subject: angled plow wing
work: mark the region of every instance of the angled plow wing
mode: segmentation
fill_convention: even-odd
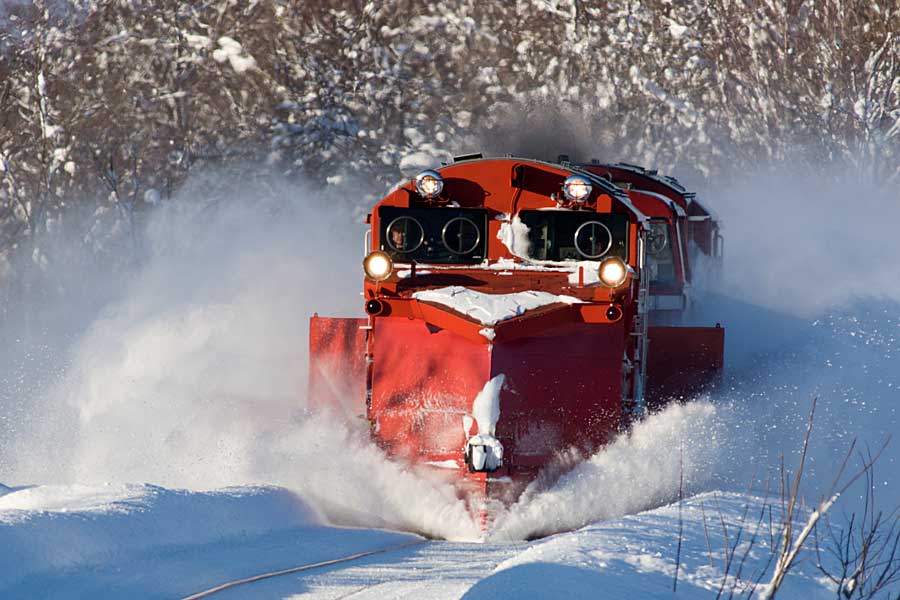
[[[652,326],[648,328],[649,346],[647,360],[647,389],[648,405],[651,409],[660,407],[671,400],[688,399],[714,387],[721,377],[724,357],[724,339],[725,329],[719,326],[713,327]]]
[[[350,416],[366,416],[366,365],[365,360],[367,336],[367,318],[329,318],[316,316],[310,318],[309,349],[310,353],[308,391],[309,408],[314,411],[329,410]]]

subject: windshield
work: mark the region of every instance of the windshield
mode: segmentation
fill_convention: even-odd
[[[529,229],[528,236],[530,244],[529,257],[536,260],[560,261],[569,260],[597,260],[609,256],[617,256],[627,261],[627,236],[628,218],[626,214],[579,211],[531,210],[519,212],[519,218]]]
[[[486,256],[486,246],[487,214],[486,210],[437,207],[433,208],[407,208],[383,206],[379,209],[381,249],[390,254],[393,260],[401,262],[416,262],[436,264],[473,264],[482,262]]]

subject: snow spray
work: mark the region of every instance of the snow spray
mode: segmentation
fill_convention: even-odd
[[[897,430],[900,387],[900,238],[894,232],[900,219],[900,204],[882,188],[853,184],[850,176],[827,181],[814,176],[768,170],[729,179],[729,184],[702,194],[725,226],[725,265],[718,277],[706,277],[693,318],[701,325],[720,321],[726,328],[726,378],[713,398],[670,408],[650,416],[546,489],[531,489],[499,520],[493,535],[499,539],[519,539],[557,532],[667,503],[681,495],[712,488],[766,495],[766,483],[777,493],[782,455],[789,470],[796,467],[813,398],[819,399],[801,493],[809,505],[830,489],[837,468],[854,438],[858,449],[877,451],[889,434]],[[900,505],[900,483],[893,475],[900,460],[900,440],[889,447],[875,467],[875,492],[884,509]],[[844,496],[844,510],[853,511],[862,492],[859,484]]]
[[[291,189],[274,205],[250,201],[254,194],[239,194],[213,211],[201,211],[190,201],[163,206],[149,223],[147,250],[134,275],[71,348],[69,365],[58,382],[30,398],[27,415],[12,414],[14,435],[1,442],[0,480],[7,484],[141,481],[197,489],[252,483],[280,484],[299,492],[335,523],[410,529],[441,537],[467,539],[477,535],[470,518],[449,486],[418,475],[386,459],[352,423],[307,416],[304,401],[308,316],[319,308],[339,317],[359,314],[359,264],[363,229],[350,208],[303,189]],[[720,321],[726,328],[726,380],[713,399],[669,408],[649,418],[548,487],[530,489],[508,513],[497,516],[495,536],[504,540],[540,535],[651,507],[703,489],[758,490],[776,473],[783,452],[788,468],[795,463],[812,397],[820,398],[803,491],[811,501],[826,489],[852,437],[861,448],[876,447],[897,425],[896,405],[900,399],[900,260],[900,238],[893,233],[900,218],[900,205],[880,189],[770,172],[728,180],[730,185],[703,193],[725,226],[726,260],[720,279],[709,281],[698,310],[698,322]],[[900,484],[890,476],[899,460],[894,443],[875,468],[881,501],[900,502]]]
[[[147,226],[146,250],[120,294],[106,305],[73,345],[63,375],[28,401],[29,418],[21,420],[12,439],[5,439],[0,481],[13,484],[139,482],[199,490],[256,483],[282,485],[297,492],[335,523],[408,529],[439,537],[470,538],[478,534],[464,506],[447,484],[419,477],[389,460],[349,423],[311,417],[305,410],[309,318],[316,309],[333,316],[356,316],[363,311],[359,291],[364,228],[355,207],[340,203],[340,193],[325,194],[285,184],[276,198],[263,201],[252,191],[237,192],[210,209],[201,194],[159,207]]]
[[[708,467],[715,464],[726,430],[717,414],[716,407],[705,400],[683,405],[677,403],[637,424],[630,433],[623,435],[564,475],[547,490],[527,489],[520,501],[499,517],[491,534],[492,539],[519,540],[575,529],[601,519],[609,519],[659,506],[678,499],[679,492],[690,493],[703,487],[709,480]]]

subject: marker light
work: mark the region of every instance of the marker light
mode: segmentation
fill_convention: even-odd
[[[571,175],[564,181],[563,188],[564,195],[569,201],[579,203],[585,202],[591,193],[592,187],[588,179],[579,175]]]
[[[619,257],[610,257],[605,259],[600,263],[599,270],[599,277],[602,283],[610,288],[614,288],[618,287],[624,283],[627,277],[627,266]]]
[[[419,173],[415,179],[415,187],[420,196],[427,199],[432,199],[439,196],[443,189],[443,180],[440,174],[433,170],[426,170]]]
[[[391,275],[393,268],[393,262],[388,254],[380,250],[376,250],[367,255],[363,261],[363,265],[366,276],[372,280],[378,282],[384,281]]]
[[[385,308],[385,304],[381,300],[375,299],[371,299],[366,302],[365,308],[366,313],[373,316],[377,316],[383,313]]]

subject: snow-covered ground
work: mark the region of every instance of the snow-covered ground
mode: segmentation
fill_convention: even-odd
[[[332,559],[351,552],[362,552],[412,539],[411,535],[374,530],[322,527],[314,512],[300,499],[283,488],[228,488],[212,492],[191,492],[146,485],[111,485],[99,487],[75,486],[41,486],[10,491],[0,499],[0,598],[174,598],[203,590],[219,583],[301,563]]]
[[[281,598],[304,594],[313,598],[524,598],[593,597],[599,588],[612,598],[670,596],[675,582],[675,560],[680,528],[682,545],[677,587],[683,597],[715,597],[719,590],[744,592],[766,574],[771,530],[757,522],[768,503],[763,498],[732,493],[705,493],[671,506],[593,524],[532,542],[448,542],[382,530],[324,527],[302,500],[282,488],[233,488],[207,493],[170,490],[148,485],[96,486],[46,486],[13,490],[0,500],[0,546],[5,550],[0,565],[0,595],[5,598],[181,598],[233,580],[384,548],[389,551],[352,561],[238,586],[218,596],[224,598]],[[785,597],[832,597],[833,593],[802,567],[784,589]],[[723,577],[729,556],[736,579]]]
[[[765,483],[776,481],[782,452],[788,469],[795,465],[811,401],[820,398],[798,518],[825,492],[851,439],[874,448],[898,425],[900,326],[896,266],[900,242],[889,235],[900,210],[882,205],[884,220],[857,234],[838,225],[851,221],[858,207],[816,196],[814,211],[785,187],[781,194],[732,196],[715,205],[727,226],[728,260],[723,280],[699,307],[698,321],[726,324],[729,377],[716,395],[654,415],[546,489],[533,489],[498,519],[486,540],[448,486],[388,460],[359,433],[357,424],[307,416],[297,398],[303,382],[305,319],[314,309],[348,315],[358,311],[359,232],[340,228],[347,216],[305,207],[280,213],[278,224],[238,210],[202,232],[165,221],[153,243],[157,250],[118,302],[92,317],[90,329],[69,348],[62,368],[43,387],[11,377],[0,392],[0,598],[168,598],[185,596],[230,580],[416,541],[421,544],[227,590],[219,598],[343,597],[442,598],[557,597],[666,598],[686,598],[740,595],[771,577],[772,522],[778,524],[781,503],[775,491],[766,498]],[[835,592],[808,554],[786,579],[781,598],[834,598]],[[900,503],[896,444],[879,460],[873,483],[883,510]],[[859,252],[876,233],[880,242],[878,260],[859,261]],[[847,492],[835,516],[858,509],[860,486]],[[786,230],[798,241],[794,252],[785,253]],[[322,247],[350,250],[323,254]]]

